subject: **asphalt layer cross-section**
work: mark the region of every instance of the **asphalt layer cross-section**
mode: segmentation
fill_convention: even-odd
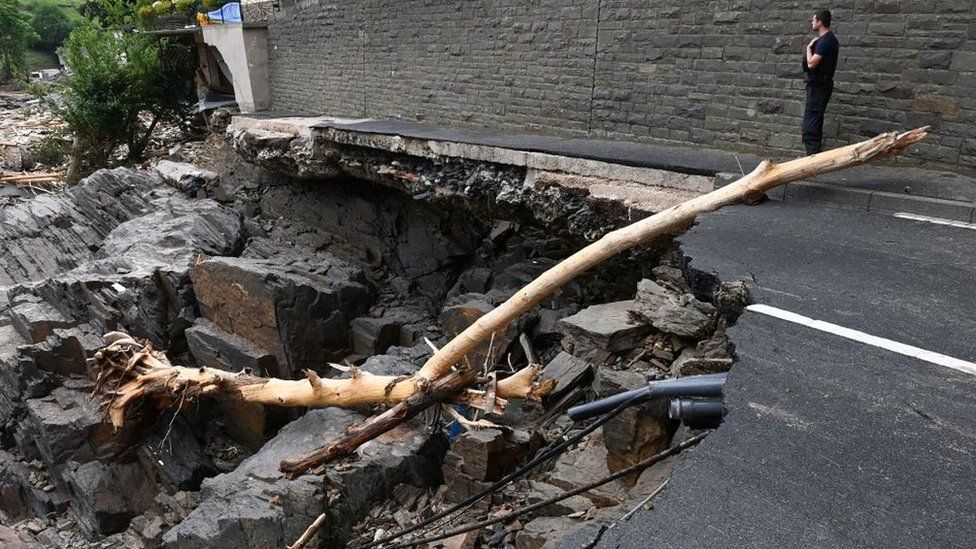
[[[916,548],[975,547],[976,539],[976,376],[749,311],[729,331],[739,353],[725,392],[730,411],[724,424],[689,454],[651,508],[603,533],[597,547],[712,548],[744,547],[785,548],[838,547]],[[976,230],[794,203],[767,203],[757,207],[734,207],[701,217],[697,226],[682,238],[682,247],[696,269],[717,273],[724,280],[740,278],[751,282],[754,301],[976,363]]]

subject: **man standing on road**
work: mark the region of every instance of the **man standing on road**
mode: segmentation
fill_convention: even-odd
[[[822,148],[824,113],[833,89],[833,78],[838,60],[839,43],[833,32],[830,31],[831,13],[828,9],[819,9],[814,12],[811,27],[818,35],[806,47],[803,62],[803,68],[806,85],[806,96],[802,132],[802,139],[808,155],[820,152]]]

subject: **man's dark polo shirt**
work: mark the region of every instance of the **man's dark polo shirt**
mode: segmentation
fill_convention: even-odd
[[[832,31],[828,31],[816,41],[813,47],[813,53],[823,56],[817,67],[811,70],[808,67],[805,54],[803,61],[803,69],[805,73],[805,79],[809,82],[817,84],[823,84],[832,82],[837,64],[839,49],[839,42]]]

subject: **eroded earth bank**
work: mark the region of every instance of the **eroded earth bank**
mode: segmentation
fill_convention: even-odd
[[[103,345],[102,334],[119,330],[148,341],[176,364],[302,380],[309,369],[326,378],[346,375],[329,362],[387,375],[409,375],[450,338],[550,267],[590,241],[649,212],[635,206],[511,166],[446,158],[424,158],[346,146],[319,154],[298,149],[286,136],[251,134],[212,143],[202,171],[162,162],[158,171],[121,168],[97,172],[69,190],[0,204],[0,523],[0,545],[7,547],[281,547],[294,542],[321,512],[328,519],[310,546],[335,547],[373,539],[432,514],[490,485],[559,437],[579,429],[563,414],[568,405],[638,387],[652,379],[728,370],[734,353],[724,334],[748,298],[744,288],[695,271],[670,238],[619,257],[577,279],[467,357],[505,376],[536,358],[556,387],[541,403],[511,401],[503,413],[471,418],[459,424],[448,410],[434,410],[363,446],[355,457],[333,464],[326,473],[286,480],[277,469],[280,461],[322,444],[374,410],[289,409],[204,399],[177,403],[162,412],[144,406],[116,433],[90,396],[94,383],[89,358]],[[541,500],[622,469],[687,438],[689,429],[668,418],[666,401],[634,407],[531,474],[465,512],[464,521]],[[681,461],[679,455],[646,470],[509,522],[446,540],[447,547],[552,547],[568,536],[592,540],[658,487]]]

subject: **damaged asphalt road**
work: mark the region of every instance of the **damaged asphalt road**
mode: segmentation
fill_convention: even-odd
[[[725,394],[731,410],[723,426],[692,452],[650,509],[602,534],[598,547],[963,547],[976,540],[976,513],[970,504],[976,496],[976,376],[750,311],[729,332],[739,351]],[[736,207],[701,218],[698,226],[682,239],[683,249],[696,269],[715,272],[724,280],[749,279],[757,302],[971,362],[976,361],[976,296],[970,291],[976,274],[976,231],[853,211],[827,209],[805,204],[771,202],[756,208]]]

